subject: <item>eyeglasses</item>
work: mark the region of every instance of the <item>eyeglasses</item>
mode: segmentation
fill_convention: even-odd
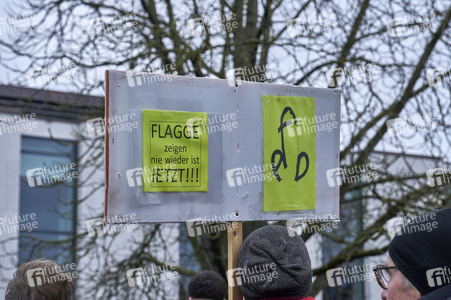
[[[397,267],[395,266],[389,266],[381,265],[377,265],[373,270],[375,274],[378,284],[379,282],[380,287],[386,290],[388,289],[388,284],[390,280],[391,275],[390,274],[387,270],[392,269],[397,269]]]

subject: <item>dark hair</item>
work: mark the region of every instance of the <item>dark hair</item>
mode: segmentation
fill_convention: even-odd
[[[52,260],[39,259],[24,263],[18,268],[10,282],[8,283],[5,295],[5,300],[71,300],[73,288],[72,282],[72,278],[61,270],[59,266]],[[38,282],[33,281],[39,276],[40,277]],[[31,277],[31,276],[35,277],[30,285]]]
[[[227,290],[227,286],[224,280],[218,273],[211,271],[201,271],[192,277],[189,282],[188,287],[188,291],[189,297],[196,298],[205,298],[217,300],[222,300],[225,298]]]

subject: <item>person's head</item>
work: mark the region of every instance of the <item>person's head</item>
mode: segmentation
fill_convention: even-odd
[[[190,278],[188,286],[188,290],[189,298],[191,300],[205,299],[206,300],[221,300],[225,299],[226,294],[227,290],[227,286],[224,280],[218,273],[211,271],[201,271]]]
[[[5,295],[5,300],[70,300],[72,296],[73,287],[71,278],[64,273],[54,261],[42,259],[39,259],[24,263],[16,270],[13,277],[8,284]]]
[[[258,229],[252,232],[245,240],[240,250],[239,257],[239,271],[241,283],[240,288],[246,300],[256,300],[261,298],[290,297],[305,297],[311,291],[312,285],[312,274],[310,257],[304,242],[301,237],[293,231],[293,235],[288,233],[291,228],[275,225],[270,225]]]
[[[381,295],[382,299],[386,300],[390,300],[394,299],[398,300],[416,300],[420,298],[420,293],[410,282],[397,268],[390,257],[389,255],[387,259],[384,266],[385,267],[384,272],[386,272],[385,278],[387,279],[387,289],[383,290]]]
[[[451,247],[451,209],[445,209],[432,213],[428,213],[413,219],[412,221],[404,225],[391,242],[389,246],[389,255],[387,260],[385,266],[377,267],[377,279],[383,290],[381,296],[383,300],[415,300],[436,290],[442,288],[444,284],[441,282],[434,282],[434,271],[442,271],[451,266],[451,255],[449,254]]]

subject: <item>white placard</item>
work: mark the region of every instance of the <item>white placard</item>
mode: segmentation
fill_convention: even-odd
[[[339,215],[339,187],[341,183],[339,176],[339,143],[340,105],[341,91],[335,89],[307,88],[289,85],[258,83],[241,81],[237,87],[230,87],[229,81],[220,79],[138,74],[120,71],[107,71],[106,119],[108,123],[105,134],[106,146],[105,154],[107,181],[105,213],[107,219],[113,222],[120,222],[118,217],[135,213],[137,223],[185,222],[197,218],[228,221],[283,220],[305,217],[314,218],[337,219]],[[316,136],[316,209],[289,211],[263,211],[263,183],[250,173],[241,179],[236,176],[237,170],[260,170],[263,166],[263,136],[262,95],[272,95],[306,97],[315,97],[315,116],[328,116],[335,115],[333,126],[317,127]],[[142,184],[143,150],[143,110],[205,112],[208,116],[208,192],[144,192]],[[91,127],[91,134],[96,135],[96,129]]]

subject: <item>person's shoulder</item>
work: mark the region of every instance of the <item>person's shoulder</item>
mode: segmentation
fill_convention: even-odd
[[[448,285],[441,288],[435,290],[430,293],[427,294],[420,298],[420,300],[451,300],[451,285]]]
[[[315,298],[311,297],[278,297],[276,298],[265,298],[260,300],[315,300]]]

